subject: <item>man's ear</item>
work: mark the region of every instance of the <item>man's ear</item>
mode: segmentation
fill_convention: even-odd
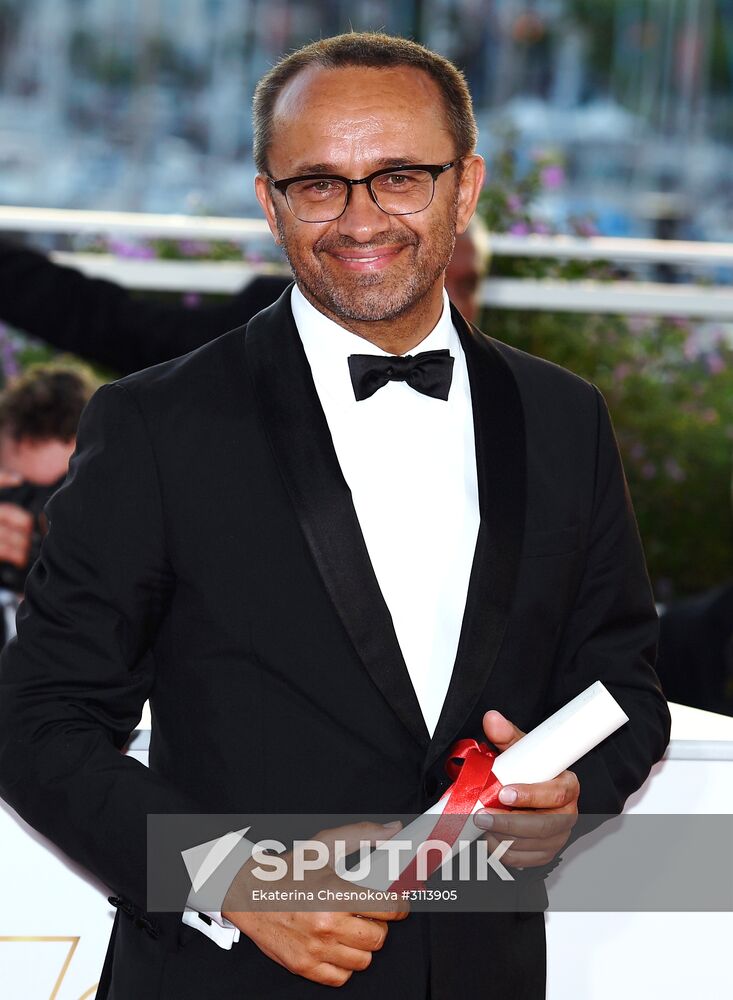
[[[475,211],[485,178],[485,163],[483,157],[475,154],[464,158],[463,165],[463,171],[459,183],[459,193],[456,228],[458,234],[464,233]]]
[[[266,219],[274,240],[278,246],[281,242],[277,224],[277,220],[274,206],[272,198],[272,188],[267,178],[260,174],[255,177],[255,190],[257,198],[263,210]]]

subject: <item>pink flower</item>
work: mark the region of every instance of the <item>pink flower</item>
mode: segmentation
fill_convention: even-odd
[[[562,187],[565,182],[565,174],[563,168],[558,164],[549,164],[542,169],[540,173],[540,179],[544,188],[551,190],[555,190]]]
[[[726,367],[723,357],[717,352],[712,352],[706,357],[706,362],[709,372],[714,375],[720,374]]]
[[[635,334],[641,334],[650,330],[653,325],[653,321],[650,317],[642,316],[631,316],[628,320],[628,327],[631,332]]]
[[[684,356],[687,361],[695,361],[701,352],[699,341],[699,338],[696,331],[692,330],[686,338],[683,348],[683,352]]]

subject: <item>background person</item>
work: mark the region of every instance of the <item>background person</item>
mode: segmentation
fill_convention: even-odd
[[[473,216],[465,232],[457,236],[454,251],[445,274],[445,287],[451,301],[469,323],[477,323],[481,309],[481,285],[489,269],[491,256],[488,230],[479,217]]]
[[[46,342],[59,350],[72,353],[125,374],[180,356],[247,322],[253,315],[273,302],[289,283],[285,277],[265,275],[256,277],[226,302],[191,308],[137,297],[116,283],[86,276],[76,269],[56,264],[43,254],[0,239],[0,320]]]
[[[15,633],[15,613],[30,565],[37,555],[43,528],[42,506],[66,476],[69,461],[76,444],[76,431],[83,408],[99,384],[90,371],[78,364],[59,362],[31,366],[0,393],[0,598],[4,609],[0,645]]]

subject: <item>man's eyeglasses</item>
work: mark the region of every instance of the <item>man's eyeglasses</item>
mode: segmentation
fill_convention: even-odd
[[[278,180],[267,178],[272,186],[284,195],[291,211],[300,221],[314,223],[333,221],[341,216],[346,209],[354,186],[365,184],[374,203],[387,215],[411,215],[425,210],[433,201],[436,178],[460,162],[456,160],[440,165],[429,165],[419,164],[393,168],[380,169],[361,179],[351,179],[337,175],[324,174],[304,175]]]

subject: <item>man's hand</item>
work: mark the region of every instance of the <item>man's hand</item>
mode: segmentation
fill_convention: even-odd
[[[31,514],[16,504],[8,503],[0,503],[0,562],[9,562],[21,568],[26,566],[28,561],[33,529],[33,518]],[[0,489],[17,486],[21,483],[22,479],[16,474],[0,470]]]
[[[475,816],[476,825],[492,832],[486,836],[492,850],[503,840],[511,839],[515,842],[502,856],[502,863],[518,868],[541,866],[550,863],[567,842],[578,815],[579,782],[575,774],[567,769],[553,780],[534,784],[519,784],[503,787],[498,798],[509,809],[489,808],[480,810]],[[484,716],[483,727],[487,738],[501,753],[522,737],[523,733],[497,711],[489,711]]]
[[[326,888],[342,891],[359,889],[358,885],[341,879],[328,869],[307,872],[303,880],[295,882],[290,875],[273,883],[258,881],[251,873],[257,864],[251,859],[242,868],[229,889],[222,908],[222,915],[251,939],[263,953],[290,971],[322,985],[341,986],[357,971],[362,971],[370,965],[374,952],[382,948],[387,935],[389,922],[402,920],[408,915],[403,903],[395,903],[393,908],[375,912],[367,908],[350,912],[270,912],[253,910],[252,889],[309,890],[315,893]],[[325,842],[332,850],[334,840],[345,840],[347,853],[358,848],[360,840],[375,843],[388,839],[398,831],[399,824],[389,827],[366,822],[320,832],[312,839]],[[290,854],[280,856],[290,862]]]

